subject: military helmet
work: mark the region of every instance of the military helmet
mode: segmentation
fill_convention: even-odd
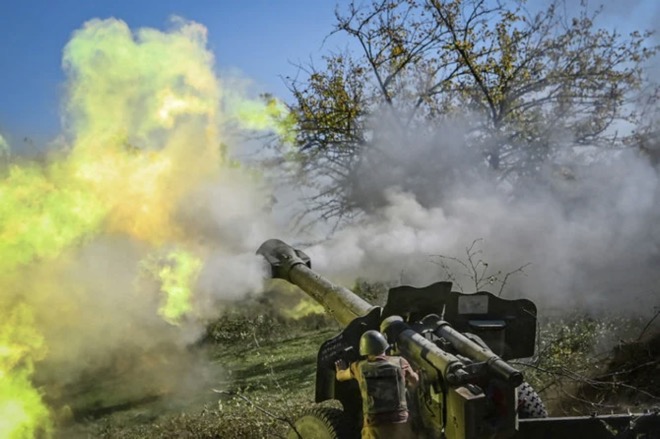
[[[359,346],[359,351],[360,355],[364,356],[369,355],[380,355],[384,353],[388,347],[388,343],[385,337],[379,331],[373,330],[368,330],[361,336]]]

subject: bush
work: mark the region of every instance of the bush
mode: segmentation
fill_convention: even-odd
[[[332,318],[325,314],[310,314],[297,318],[286,317],[268,305],[251,303],[227,309],[218,319],[207,325],[206,341],[224,344],[232,344],[240,342],[255,343],[266,343],[293,336],[304,332],[326,328],[338,328],[337,324]]]
[[[220,402],[216,408],[207,408],[195,413],[183,413],[159,418],[152,422],[129,426],[122,422],[118,422],[112,418],[106,418],[102,422],[88,425],[85,434],[89,437],[125,439],[151,438],[166,439],[208,439],[231,438],[260,439],[268,437],[284,437],[289,427],[286,419],[294,420],[303,410],[304,405],[300,403],[289,403],[284,412],[282,402],[278,400],[270,401],[258,397],[249,402],[238,397],[234,397]],[[268,415],[263,410],[269,411]]]
[[[605,400],[603,390],[604,381],[602,377],[623,340],[636,337],[640,333],[643,323],[640,319],[603,315],[593,316],[579,314],[552,319],[547,319],[539,323],[539,343],[536,356],[526,361],[513,362],[524,369],[526,379],[542,397],[551,414],[558,416],[569,415],[588,415],[595,412],[624,412],[627,408],[614,399]],[[602,396],[598,398],[592,397],[597,393]]]

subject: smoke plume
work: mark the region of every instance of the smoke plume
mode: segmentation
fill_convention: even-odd
[[[369,152],[362,158],[354,193],[359,195],[353,201],[361,204],[368,213],[359,224],[341,231],[332,239],[307,249],[317,269],[345,282],[351,282],[355,277],[421,286],[448,278],[447,267],[460,288],[468,292],[478,289],[466,249],[471,249],[475,268],[486,273],[478,288],[498,293],[505,274],[511,273],[502,292],[503,297],[528,297],[545,309],[551,308],[591,310],[609,309],[642,312],[658,305],[658,265],[660,253],[660,184],[658,172],[645,157],[632,150],[602,151],[592,148],[579,148],[566,144],[564,152],[535,179],[511,185],[501,180],[484,165],[456,124],[435,130],[426,136],[410,136],[400,142],[387,140],[398,138],[390,128],[378,125],[375,129],[380,139],[375,152]],[[466,268],[452,258],[462,260]]]
[[[0,325],[0,412],[12,414],[0,420],[0,437],[48,435],[53,431],[52,409],[73,405],[98,382],[109,383],[100,394],[113,401],[194,389],[208,371],[186,348],[200,336],[208,319],[218,315],[223,303],[261,290],[263,266],[254,252],[266,238],[287,238],[274,226],[278,205],[257,171],[233,162],[229,145],[236,141],[225,128],[267,129],[283,136],[290,121],[278,101],[246,99],[226,89],[216,75],[213,56],[206,47],[206,28],[177,18],[167,32],[146,28],[134,32],[120,19],[92,20],[76,31],[64,50],[63,67],[68,77],[62,111],[64,132],[58,148],[42,161],[10,159],[0,179],[0,306],[4,318]],[[506,297],[526,296],[548,306],[637,308],[657,305],[660,199],[657,169],[629,150],[597,155],[567,147],[563,162],[548,167],[539,179],[524,186],[506,186],[486,169],[475,165],[481,155],[465,145],[460,127],[439,129],[425,137],[400,139],[386,127],[376,126],[378,153],[366,155],[351,194],[367,213],[362,221],[307,250],[317,271],[349,287],[356,277],[420,285],[444,278],[441,256],[461,258],[475,239],[490,273],[515,272],[502,294]],[[458,272],[456,280],[470,291],[470,274]],[[4,157],[5,143],[0,136],[0,157]]]
[[[265,103],[236,96],[225,102],[223,86],[214,69],[214,57],[206,47],[206,29],[199,24],[175,18],[168,32],[145,28],[133,32],[123,21],[94,19],[77,31],[64,49],[63,67],[67,75],[66,96],[62,106],[63,136],[44,160],[11,159],[0,182],[0,309],[5,317],[0,324],[0,410],[3,414],[0,437],[48,436],[53,430],[51,410],[70,406],[74,412],[85,407],[87,393],[96,394],[94,404],[103,406],[181,391],[195,392],[205,376],[203,364],[186,348],[201,335],[207,320],[220,314],[220,303],[261,289],[263,263],[253,254],[261,241],[273,235],[267,213],[270,197],[256,172],[233,163],[223,127],[275,130],[282,108],[274,101]],[[0,137],[0,154],[6,144]]]

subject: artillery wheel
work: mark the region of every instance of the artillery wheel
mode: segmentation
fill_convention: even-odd
[[[321,407],[312,407],[305,410],[301,416],[294,422],[295,430],[291,427],[288,433],[287,439],[340,439],[345,438],[343,424],[343,411],[337,408]]]
[[[523,419],[528,418],[546,418],[548,414],[544,404],[536,391],[526,381],[518,387],[518,416]]]

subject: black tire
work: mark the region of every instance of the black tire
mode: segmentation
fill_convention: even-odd
[[[343,412],[341,409],[325,407],[312,407],[305,410],[301,416],[294,422],[294,427],[290,428],[286,439],[344,439]]]
[[[534,389],[526,381],[518,387],[518,416],[523,419],[528,418],[546,418],[548,415],[546,408],[540,397]]]

